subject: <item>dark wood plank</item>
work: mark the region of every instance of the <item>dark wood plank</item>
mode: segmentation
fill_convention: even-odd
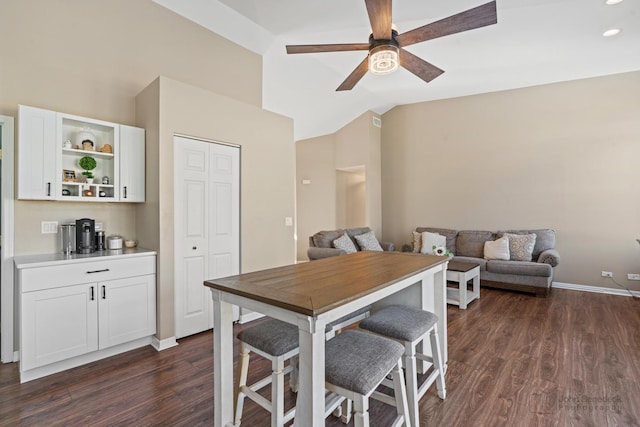
[[[483,288],[481,299],[470,304],[466,311],[450,305],[448,309],[449,354],[446,401],[439,400],[433,385],[420,402],[421,426],[451,426],[639,426],[640,367],[639,363],[640,299],[555,289],[548,299],[524,294]],[[23,384],[19,383],[18,364],[0,364],[0,426],[85,425],[99,426],[128,425],[194,426],[213,424],[213,386],[212,333],[208,332],[179,340],[180,345],[161,352],[146,347]],[[269,414],[248,399],[243,416],[244,426],[269,426]],[[371,403],[372,426],[390,425],[395,409],[375,401]],[[253,354],[248,379],[254,380],[270,374],[270,363]],[[295,395],[286,386],[285,403],[288,408],[295,403]],[[333,427],[343,426],[339,420],[329,417],[326,425]],[[608,400],[594,405],[585,404],[581,399]],[[235,325],[236,333],[247,326]],[[233,350],[237,356],[238,344],[236,340]]]

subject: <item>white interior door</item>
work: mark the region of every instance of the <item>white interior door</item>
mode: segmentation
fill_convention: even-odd
[[[209,289],[202,285],[205,280],[239,273],[239,148],[226,146],[183,137],[175,136],[174,141],[174,180],[175,272],[175,297],[176,339],[213,328],[213,306]]]
[[[239,148],[217,144],[210,144],[210,159],[209,200],[211,216],[209,232],[209,242],[208,279],[217,278],[239,274],[239,220],[240,216],[239,205]]]

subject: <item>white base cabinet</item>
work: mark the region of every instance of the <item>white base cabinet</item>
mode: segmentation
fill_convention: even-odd
[[[20,301],[20,369],[22,382],[33,379],[133,348],[151,343],[151,337],[156,331],[156,306],[155,254],[151,256],[123,256],[115,259],[83,260],[77,263],[67,262],[31,268],[17,266]]]

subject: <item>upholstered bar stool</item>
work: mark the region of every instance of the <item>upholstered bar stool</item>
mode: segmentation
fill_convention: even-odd
[[[437,331],[437,316],[431,312],[411,307],[399,305],[393,305],[381,309],[360,323],[359,327],[365,330],[391,338],[400,342],[404,345],[404,360],[406,375],[407,394],[409,405],[410,418],[413,425],[419,426],[418,404],[420,399],[431,385],[436,380],[438,395],[441,399],[445,399],[446,393],[443,366]],[[433,369],[424,382],[418,387],[416,358],[432,363]],[[415,352],[417,344],[424,340],[429,334],[432,356]]]
[[[275,319],[271,319],[248,328],[238,333],[237,337],[240,341],[240,360],[238,364],[239,375],[238,373],[239,382],[237,394],[235,417],[235,427],[240,427],[245,396],[249,398],[271,413],[271,427],[281,427],[295,416],[295,407],[284,413],[284,376],[293,370],[293,363],[289,363],[285,369],[284,362],[299,354],[299,334],[297,326]],[[247,376],[250,356],[250,352],[254,352],[271,361],[272,365],[272,374],[251,385],[247,385]],[[271,401],[260,395],[257,391],[271,383]]]
[[[271,413],[271,423],[272,427],[281,426],[295,416],[295,407],[284,413],[284,376],[290,372],[289,382],[291,390],[297,393],[298,385],[298,371],[299,335],[298,326],[274,319],[270,319],[264,322],[247,328],[239,333],[237,337],[240,341],[240,360],[238,364],[238,375],[239,381],[237,393],[235,417],[235,426],[240,427],[245,396],[249,398]],[[272,375],[261,380],[251,385],[246,385],[250,356],[252,351],[271,361],[272,365]],[[369,314],[372,307],[368,306],[340,318],[328,324],[325,331],[327,339],[333,337],[343,328],[366,318]],[[260,395],[258,391],[269,384],[272,386],[271,401]],[[290,359],[289,365],[285,368],[284,363]],[[335,415],[340,416],[342,411],[338,410]]]
[[[346,330],[327,341],[325,349],[325,386],[329,391],[354,402],[354,427],[369,427],[369,398],[372,397],[391,404],[396,407],[397,415],[392,426],[410,425],[405,383],[401,368],[404,349],[399,343],[384,337],[355,330]],[[391,397],[375,391],[390,372],[392,373],[394,388],[394,398],[390,403]],[[327,405],[326,416],[330,413],[333,407]],[[332,397],[331,393],[326,400],[331,401]],[[334,405],[340,404],[334,400]]]

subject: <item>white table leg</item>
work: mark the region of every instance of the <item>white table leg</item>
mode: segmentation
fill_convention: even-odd
[[[233,305],[220,300],[220,292],[216,290],[212,289],[212,294],[214,305],[213,354],[214,352],[214,427],[221,427],[231,426],[233,422],[234,403],[233,368]]]
[[[448,358],[447,333],[447,288],[446,271],[447,265],[444,265],[442,271],[435,274],[434,277],[434,312],[439,319],[437,324],[438,336],[440,342],[440,346],[442,354],[442,360],[445,372]]]
[[[473,279],[473,291],[475,294],[477,299],[480,299],[480,286],[479,267],[476,271],[476,269],[473,270],[475,271]]]
[[[299,345],[300,349],[299,358],[299,386],[297,397],[295,421],[294,425],[298,427],[319,427],[325,425],[324,413],[325,397],[325,346],[324,325],[317,324],[312,327],[313,333],[301,328],[299,330]]]
[[[458,284],[460,304],[459,305],[460,309],[467,309],[467,285],[468,277],[466,273],[462,272],[459,275],[459,280]]]

